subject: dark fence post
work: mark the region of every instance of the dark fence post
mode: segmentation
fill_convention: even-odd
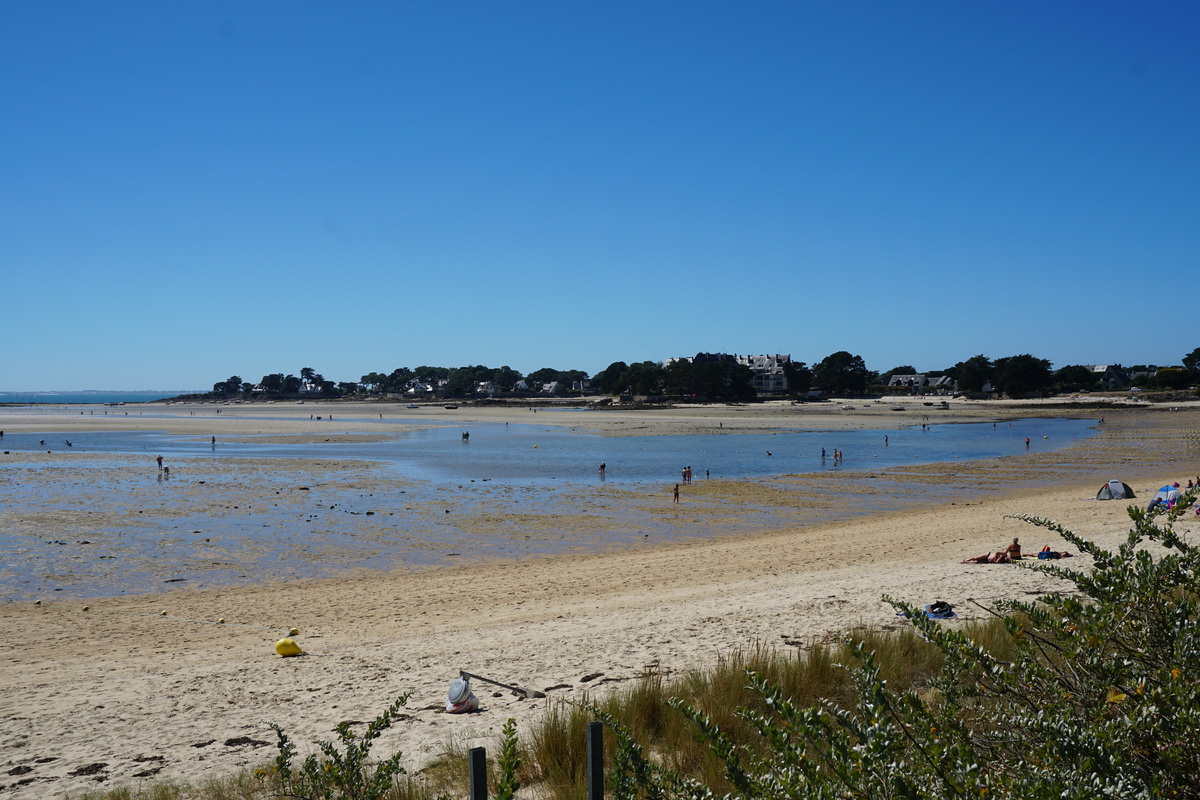
[[[588,771],[587,782],[588,800],[603,800],[604,792],[603,722],[596,721],[588,723],[587,730],[587,765]]]
[[[470,800],[487,800],[486,750],[482,747],[477,747],[469,750],[469,760]]]

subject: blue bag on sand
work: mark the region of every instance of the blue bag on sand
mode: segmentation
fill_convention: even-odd
[[[945,619],[957,617],[953,610],[953,606],[943,601],[937,601],[924,607],[924,610],[929,618],[934,619]]]

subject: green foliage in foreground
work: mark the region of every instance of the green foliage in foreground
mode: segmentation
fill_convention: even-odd
[[[1075,592],[1045,596],[1035,603],[1007,601],[997,611],[1013,640],[1013,655],[1000,660],[963,633],[930,620],[909,604],[886,598],[943,654],[943,666],[926,691],[896,690],[883,680],[873,653],[853,644],[855,697],[844,705],[826,699],[806,708],[787,699],[778,687],[749,670],[748,679],[768,710],[745,708],[739,714],[767,744],[765,751],[734,740],[700,708],[674,700],[721,762],[734,797],[755,798],[1121,798],[1200,797],[1200,638],[1198,634],[1197,575],[1200,552],[1173,531],[1172,522],[1196,500],[1193,491],[1169,518],[1129,508],[1135,526],[1122,546],[1112,553],[1045,518],[1021,517],[1027,522],[1054,531],[1094,558],[1094,569],[1082,573],[1045,561],[1031,567],[1074,584]],[[686,772],[670,769],[647,753],[611,714],[594,710],[615,731],[618,750],[610,780],[616,798],[713,798],[720,790]],[[1155,541],[1168,551],[1156,560],[1141,545]]]
[[[335,743],[323,740],[316,742],[323,756],[312,754],[306,757],[298,770],[294,768],[295,746],[278,724],[270,724],[277,736],[279,754],[275,760],[275,776],[282,796],[316,800],[382,800],[392,787],[395,777],[406,772],[400,764],[402,754],[399,750],[382,762],[373,763],[368,760],[373,743],[392,723],[410,696],[406,693],[369,724],[361,738],[357,737],[345,721],[335,728],[341,748]]]

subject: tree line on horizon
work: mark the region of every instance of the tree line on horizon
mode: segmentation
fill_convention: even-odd
[[[506,365],[498,368],[477,365],[449,368],[426,365],[365,374],[356,382],[330,381],[310,367],[301,368],[299,375],[279,373],[264,375],[256,386],[236,375],[213,384],[213,395],[251,395],[259,386],[265,394],[297,394],[306,386],[322,396],[403,394],[415,386],[430,386],[451,396],[473,395],[480,384],[490,383],[498,393],[518,392],[522,382],[529,393],[541,393],[546,386],[555,385],[555,395],[581,394],[575,387],[589,381],[589,392],[603,394],[691,396],[739,400],[755,398],[752,369],[747,366],[724,360],[695,363],[687,357],[662,363],[648,360],[630,363],[618,360],[592,376],[582,370],[559,370],[547,366],[526,375]],[[1051,362],[1028,353],[992,359],[981,353],[944,369],[919,372],[929,378],[947,377],[956,382],[960,392],[979,392],[989,385],[995,392],[1016,396],[1051,390],[1070,392],[1103,388],[1086,365],[1067,365],[1054,372]],[[911,365],[901,365],[884,372],[870,371],[861,356],[838,350],[810,367],[803,361],[790,361],[782,364],[791,396],[805,396],[814,386],[827,395],[883,394],[893,376],[919,374]],[[1127,374],[1138,377],[1137,385],[1145,389],[1182,390],[1200,381],[1200,346],[1183,357],[1178,366],[1137,365],[1124,369]]]

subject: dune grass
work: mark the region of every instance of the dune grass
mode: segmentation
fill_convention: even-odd
[[[845,641],[817,642],[804,649],[786,651],[760,646],[725,654],[710,668],[693,670],[672,678],[650,672],[634,683],[596,700],[595,705],[629,730],[635,740],[647,747],[656,761],[678,773],[692,777],[719,793],[732,790],[726,779],[726,767],[705,743],[697,740],[695,726],[667,702],[673,697],[702,710],[733,742],[765,753],[764,742],[737,710],[747,708],[766,713],[763,697],[748,684],[747,669],[780,688],[795,705],[810,706],[822,699],[849,706],[856,692],[849,668],[858,665]],[[539,787],[544,795],[560,800],[581,800],[586,797],[585,776],[586,725],[594,719],[587,698],[578,703],[559,701],[550,704],[541,720],[525,733],[523,783]],[[886,681],[898,690],[921,689],[942,667],[942,652],[911,630],[883,631],[856,629],[848,637],[874,652]],[[1000,659],[1012,650],[1012,641],[1000,619],[965,626],[965,633]],[[609,767],[616,749],[606,729],[605,757]]]

